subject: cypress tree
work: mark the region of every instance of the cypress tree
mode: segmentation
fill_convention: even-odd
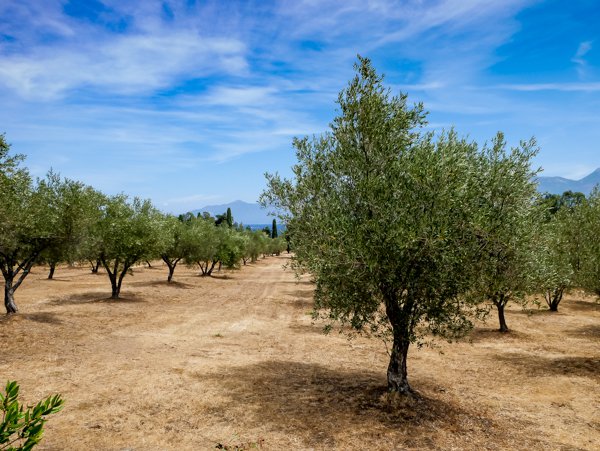
[[[276,219],[273,219],[271,233],[271,238],[277,238],[278,236],[277,228]]]
[[[233,226],[233,220],[231,210],[231,208],[227,208],[226,216],[226,220],[229,228]]]

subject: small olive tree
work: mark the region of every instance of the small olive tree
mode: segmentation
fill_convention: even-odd
[[[359,58],[354,78],[338,97],[339,114],[332,123],[330,132],[314,138],[294,139],[298,163],[293,168],[294,179],[283,179],[276,175],[267,175],[268,188],[261,196],[261,203],[288,212],[281,217],[287,226],[295,253],[293,264],[297,270],[310,271],[316,283],[314,308],[332,320],[338,320],[359,331],[391,334],[392,342],[387,377],[389,390],[404,394],[412,393],[407,376],[407,357],[410,344],[421,341],[427,332],[448,337],[460,336],[470,328],[469,314],[473,307],[465,295],[472,286],[477,247],[476,230],[478,204],[482,191],[477,173],[479,166],[476,146],[458,138],[452,131],[437,138],[421,131],[426,119],[422,106],[408,107],[406,95],[391,96],[368,59]]]
[[[106,270],[111,283],[112,292],[111,297],[115,299],[119,298],[122,282],[126,274],[135,263],[155,257],[160,249],[160,228],[163,218],[159,211],[155,209],[149,201],[136,198],[130,203],[124,194],[108,198],[102,209],[102,216],[95,229],[98,239],[98,254],[102,264]]]
[[[177,265],[186,255],[186,245],[187,243],[186,236],[189,226],[189,221],[179,219],[173,216],[169,215],[164,218],[161,224],[159,232],[161,237],[160,251],[160,255],[162,259],[166,264],[169,270],[167,280],[168,282],[172,282],[174,272]]]
[[[545,301],[550,311],[556,312],[566,290],[573,286],[575,273],[573,265],[568,240],[570,233],[568,229],[571,225],[572,216],[573,212],[568,209],[563,209],[556,213],[546,222],[541,225],[539,234],[534,249],[534,254],[536,258],[536,263],[534,273],[536,277],[536,289],[542,292]]]

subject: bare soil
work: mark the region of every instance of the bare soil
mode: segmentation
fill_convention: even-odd
[[[464,342],[409,350],[409,378],[421,398],[409,402],[388,397],[385,392],[388,357],[383,342],[359,337],[351,340],[339,333],[322,334],[322,324],[313,324],[310,315],[313,285],[305,278],[297,280],[291,271],[281,269],[289,257],[270,257],[236,271],[224,271],[211,278],[197,276],[198,270],[178,266],[173,284],[166,284],[167,268],[156,261],[153,268],[138,267],[124,280],[122,300],[110,300],[110,283],[105,273],[94,275],[86,268],[58,267],[54,280],[46,280],[46,268],[38,266],[15,295],[21,313],[0,319],[0,340],[4,347],[0,363],[0,381],[13,378],[20,383],[23,399],[29,403],[59,391],[67,400],[63,411],[49,418],[41,450],[157,450],[250,449],[321,449],[592,450],[600,448],[600,304],[577,293],[565,297],[557,313],[508,305],[507,320],[511,333],[499,334],[493,311],[487,323],[479,325]]]

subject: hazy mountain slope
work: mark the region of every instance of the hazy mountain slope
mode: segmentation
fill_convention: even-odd
[[[271,223],[274,217],[268,215],[268,210],[263,209],[258,203],[250,203],[238,200],[230,203],[217,205],[209,205],[193,211],[191,212],[195,214],[199,212],[208,212],[213,216],[227,212],[227,208],[231,208],[233,218],[235,222],[246,224],[267,224]]]
[[[594,186],[600,183],[600,167],[587,176],[579,180],[573,180],[561,177],[546,177],[542,176],[537,179],[539,183],[538,188],[538,192],[548,192],[554,194],[561,194],[564,192],[569,190],[582,192],[587,195],[590,193]]]

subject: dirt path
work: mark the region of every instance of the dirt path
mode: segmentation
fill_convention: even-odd
[[[596,449],[600,438],[600,306],[589,299],[568,297],[558,314],[511,309],[506,320],[515,332],[503,337],[494,332],[495,320],[473,332],[470,342],[411,350],[409,369],[412,385],[424,396],[422,401],[403,406],[391,406],[384,395],[387,357],[383,343],[362,338],[350,340],[335,331],[326,337],[311,321],[312,286],[307,279],[297,281],[289,270],[282,269],[288,258],[281,255],[211,278],[198,277],[196,270],[176,268],[174,285],[165,283],[167,268],[157,263],[154,268],[134,268],[134,276],[125,278],[122,301],[107,300],[110,288],[106,274],[92,275],[87,268],[59,268],[53,281],[45,280],[45,268],[37,268],[16,294],[21,314],[0,320],[0,338],[5,350],[0,361],[0,380],[18,379],[25,399],[31,401],[58,391],[68,400],[64,411],[49,419],[41,449],[148,450],[215,449],[216,444],[263,449]]]

